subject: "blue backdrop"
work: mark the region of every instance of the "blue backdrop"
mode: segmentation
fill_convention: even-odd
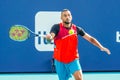
[[[120,32],[120,0],[0,0],[0,72],[50,72],[51,70],[51,60],[53,52],[49,52],[49,51],[44,52],[36,50],[35,46],[34,45],[34,38],[31,38],[24,42],[15,42],[10,39],[8,33],[9,35],[9,29],[12,25],[17,24],[21,24],[25,25],[29,28],[34,31],[35,21],[35,14],[39,11],[60,11],[65,8],[67,8],[72,11],[73,19],[73,23],[80,26],[88,33],[93,36],[97,39],[106,47],[110,49],[112,54],[109,56],[103,52],[102,52],[96,47],[91,44],[85,40],[83,38],[79,37],[79,46],[80,60],[83,71],[112,71],[110,70],[116,71],[120,71],[120,61],[119,63],[120,57],[120,41],[116,41],[116,38],[120,39],[120,34],[116,36],[116,31]]]

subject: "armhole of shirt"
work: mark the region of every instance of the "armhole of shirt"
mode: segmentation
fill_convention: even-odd
[[[77,32],[78,35],[83,36],[85,35],[85,31],[81,28],[82,27],[76,26]]]
[[[59,24],[55,24],[55,26],[54,24],[50,32],[51,34],[51,32],[55,33],[55,36],[57,36],[59,32],[60,28]],[[55,30],[56,30],[56,31],[55,32]]]

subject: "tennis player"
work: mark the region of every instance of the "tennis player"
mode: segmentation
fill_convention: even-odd
[[[53,38],[54,42],[54,46],[55,44],[54,50],[54,54],[53,56],[55,60],[55,64],[57,75],[58,73],[59,80],[69,80],[72,74],[74,76],[75,80],[83,80],[82,71],[79,61],[78,46],[78,35],[82,36],[83,38],[99,48],[101,51],[105,51],[109,56],[110,52],[109,49],[106,48],[99,43],[101,42],[98,42],[95,38],[91,36],[87,33],[80,27],[79,27],[72,23],[72,17],[71,12],[67,9],[65,9],[61,11],[61,20],[63,21],[57,24],[54,24],[52,28],[51,29],[50,34],[46,35],[46,39],[48,40],[52,40]]]

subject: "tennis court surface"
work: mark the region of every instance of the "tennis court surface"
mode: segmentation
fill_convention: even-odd
[[[55,73],[10,73],[2,74],[1,72],[0,76],[0,80],[58,80],[57,74]],[[83,72],[83,76],[84,80],[120,80],[120,72]],[[69,80],[74,80],[73,77]]]

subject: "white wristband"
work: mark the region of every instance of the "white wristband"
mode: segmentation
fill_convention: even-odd
[[[52,41],[53,38],[50,34],[50,38]]]

